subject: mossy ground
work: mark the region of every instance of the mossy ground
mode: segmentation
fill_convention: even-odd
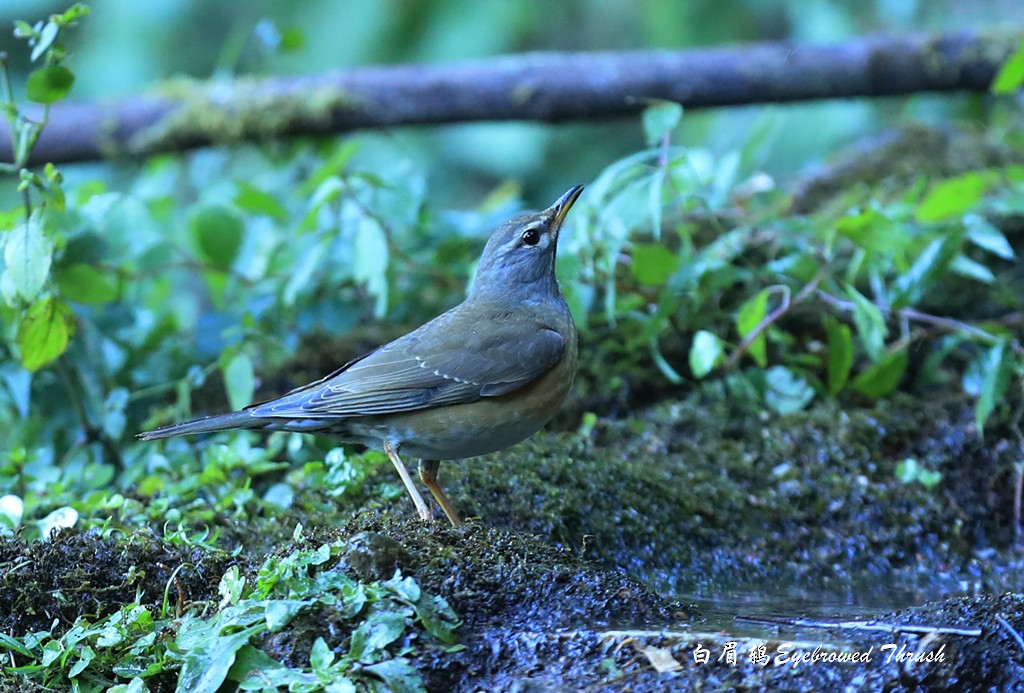
[[[990,430],[983,440],[974,429],[974,414],[966,399],[938,402],[902,395],[866,408],[822,403],[803,413],[781,417],[735,406],[728,394],[708,389],[679,400],[665,402],[626,419],[600,420],[589,438],[568,432],[540,437],[508,453],[441,467],[457,506],[493,525],[539,534],[561,546],[574,547],[599,562],[624,568],[666,593],[711,596],[728,590],[780,583],[844,595],[875,583],[881,595],[896,585],[934,595],[958,591],[966,581],[993,590],[1013,585],[1021,574],[1015,567],[1012,481],[1017,450],[1009,431]],[[935,488],[899,480],[896,467],[908,459],[943,476]]]
[[[958,598],[879,617],[892,623],[972,624],[985,630],[981,638],[950,637],[954,661],[908,669],[875,662],[870,666],[761,667],[753,664],[692,666],[691,654],[699,642],[716,653],[726,639],[739,640],[741,653],[763,641],[784,642],[783,634],[730,638],[719,633],[743,631],[731,622],[655,594],[697,597],[723,614],[785,613],[811,594],[829,615],[857,606],[907,606],[964,591],[1002,592],[1022,583],[1024,562],[1014,544],[1012,475],[1016,449],[1007,432],[995,428],[979,438],[966,400],[938,401],[902,395],[871,407],[821,403],[802,414],[776,418],[738,405],[723,389],[710,387],[618,419],[599,419],[588,437],[572,431],[545,433],[505,453],[441,467],[455,505],[474,519],[459,529],[416,521],[405,496],[373,507],[336,526],[352,507],[331,518],[308,518],[307,544],[346,538],[350,546],[339,567],[366,581],[387,578],[396,567],[415,578],[426,592],[445,597],[464,621],[459,635],[468,648],[455,654],[424,647],[416,661],[430,690],[473,685],[502,688],[529,679],[538,686],[599,685],[617,690],[656,690],[663,685],[783,685],[804,691],[860,678],[882,687],[910,677],[921,685],[953,679],[1010,682],[1024,656],[1010,632],[1024,629],[1024,612],[1015,596]],[[217,600],[216,583],[231,564],[252,573],[267,549],[283,554],[292,548],[285,522],[275,538],[260,534],[271,526],[256,522],[250,538],[237,526],[227,542],[252,547],[235,556],[197,546],[182,548],[145,534],[116,538],[66,531],[49,543],[4,542],[0,547],[0,616],[6,634],[70,625],[77,616],[108,614],[142,593],[143,603],[156,610]],[[302,665],[316,636],[350,625],[321,609],[298,617],[285,630],[266,636],[261,646],[279,661]],[[908,458],[943,475],[933,488],[897,479],[896,464]],[[848,648],[893,641],[919,646],[922,635],[844,636],[839,645]],[[650,664],[651,646],[665,650],[684,668],[659,673]],[[367,487],[391,482],[391,470],[382,466]],[[802,641],[837,642],[833,636],[803,632]]]

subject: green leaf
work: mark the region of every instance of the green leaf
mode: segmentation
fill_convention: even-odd
[[[207,620],[192,615],[181,622],[175,642],[179,654],[184,658],[178,680],[178,691],[217,691],[224,682],[235,661],[236,653],[247,644],[251,638],[265,631],[267,627],[263,619],[265,604],[251,600],[243,600],[239,605],[228,607]]]
[[[303,48],[306,43],[305,35],[301,29],[296,27],[284,27],[280,33],[280,42],[278,47],[281,52],[294,52]]]
[[[661,286],[673,275],[680,265],[680,258],[662,245],[657,243],[636,243],[632,245],[631,257],[632,261],[630,267],[635,278],[642,284],[649,286]]]
[[[1009,260],[1015,258],[1015,254],[1009,242],[1003,232],[992,224],[983,216],[976,214],[969,214],[964,217],[967,241],[1003,259]]]
[[[30,57],[31,61],[34,62],[49,49],[57,37],[59,32],[59,26],[55,23],[51,21],[45,24],[39,32],[37,40]]]
[[[796,375],[789,369],[782,366],[775,366],[765,371],[765,381],[766,385],[765,398],[766,405],[779,414],[784,415],[794,413],[803,409],[813,400],[815,393],[813,388],[808,384],[806,380]]]
[[[418,617],[427,631],[444,642],[450,644],[457,642],[458,637],[455,631],[460,624],[458,618],[447,602],[441,596],[425,596],[417,602],[415,609]]]
[[[942,478],[941,472],[927,469],[920,464],[915,458],[907,458],[897,463],[895,470],[895,475],[898,481],[905,484],[916,482],[928,489],[932,488],[938,484]]]
[[[906,347],[884,355],[876,364],[859,374],[850,385],[853,390],[868,397],[877,398],[887,395],[897,387],[906,369],[908,361],[908,353]]]
[[[191,231],[201,255],[216,268],[226,270],[230,268],[240,248],[244,232],[243,220],[232,210],[219,204],[201,208],[191,219]]]
[[[947,220],[961,216],[973,208],[982,197],[994,180],[992,176],[976,172],[970,172],[960,176],[941,181],[934,185],[919,205],[915,215],[917,220],[923,222],[933,222]]]
[[[912,458],[907,458],[897,463],[894,470],[895,477],[900,483],[907,484],[914,482],[917,478],[919,470],[919,465],[916,459]]]
[[[112,273],[104,272],[90,265],[82,264],[72,264],[57,269],[55,278],[61,294],[70,301],[87,304],[101,304],[114,300],[118,295],[118,285],[115,277]]]
[[[853,316],[858,336],[870,358],[874,361],[878,361],[883,354],[885,342],[888,332],[882,311],[852,286],[848,286],[846,291],[854,303],[854,309]]]
[[[49,104],[63,99],[69,92],[74,82],[74,74],[68,69],[58,64],[37,69],[31,72],[26,82],[26,95],[27,99],[36,103]]]
[[[75,320],[73,312],[68,305],[51,295],[29,306],[19,327],[17,340],[21,356],[22,365],[30,371],[34,371],[50,363],[62,355],[67,348],[75,330]]]
[[[281,663],[275,660],[261,650],[252,645],[245,644],[237,651],[235,660],[229,670],[227,676],[228,680],[238,682],[266,680],[268,674],[278,673],[285,668]],[[240,686],[240,690],[264,690],[265,687],[262,682],[251,686],[244,685]]]
[[[351,641],[350,656],[365,662],[373,662],[385,647],[402,636],[406,628],[406,614],[395,611],[372,611],[367,618],[352,634]]]
[[[313,283],[312,278],[319,267],[331,244],[332,239],[328,235],[318,234],[303,236],[295,240],[296,248],[298,257],[295,263],[290,269],[289,276],[282,295],[282,301],[285,306],[292,306],[303,292],[309,291]]]
[[[785,275],[805,284],[811,282],[820,270],[819,262],[811,252],[800,252],[783,257],[768,263],[767,267],[771,272]]]
[[[854,353],[851,330],[849,326],[829,316],[825,316],[825,324],[828,341],[828,365],[827,363],[829,393],[835,395],[839,393],[847,383],[853,362]]]
[[[976,371],[982,374],[981,387],[975,407],[976,424],[979,432],[983,432],[985,424],[997,405],[1002,399],[1008,386],[1012,358],[1005,341],[1001,341],[980,355]]]
[[[14,638],[3,633],[0,633],[0,647],[10,650],[23,656],[35,659],[35,653],[31,650],[26,648],[20,639]]]
[[[336,656],[326,643],[322,637],[317,637],[312,646],[309,659],[310,665],[314,672],[326,672],[334,661]]]
[[[224,367],[224,376],[230,407],[235,410],[241,409],[252,403],[255,387],[255,378],[253,365],[251,360],[245,353],[239,353]]]
[[[85,670],[96,656],[95,651],[89,645],[84,645],[79,652],[79,659],[71,668],[67,674],[68,678],[75,678]]]
[[[103,430],[110,435],[112,439],[119,440],[123,434],[126,423],[126,416],[125,412],[129,399],[129,393],[127,389],[122,387],[116,387],[111,390],[103,402],[102,415],[102,422]]]
[[[389,659],[367,667],[362,670],[380,678],[391,691],[418,691],[425,690],[424,684],[418,671],[404,659]]]
[[[741,337],[745,338],[762,323],[767,314],[767,309],[769,293],[769,289],[763,289],[740,306],[737,312],[736,322],[738,331]],[[748,352],[758,365],[763,368],[767,363],[765,331],[762,331],[749,345]]]
[[[128,684],[117,684],[106,689],[106,693],[145,693],[149,690],[145,685],[142,678],[136,676],[132,678]],[[120,665],[114,665],[111,669],[117,674]]]
[[[671,384],[677,385],[681,383],[683,379],[673,366],[667,360],[661,350],[659,341],[657,335],[653,335],[648,344],[649,352],[656,366]]]
[[[936,470],[930,470],[922,468],[918,471],[917,480],[924,488],[929,489],[933,488],[939,484],[942,480],[943,476],[941,472]]]
[[[874,207],[869,207],[855,214],[849,214],[838,219],[834,225],[837,231],[865,250],[888,255],[895,255],[904,251],[910,240],[908,234],[890,217]]]
[[[995,281],[995,274],[986,266],[964,255],[960,254],[954,257],[949,267],[950,271],[958,275],[976,280],[983,283],[990,284]]]
[[[702,378],[712,370],[722,355],[723,351],[722,344],[718,336],[704,329],[695,333],[689,354],[689,362],[691,370],[696,378]]]
[[[301,195],[310,196],[329,179],[338,176],[344,169],[350,160],[362,146],[360,141],[355,139],[348,139],[338,145],[328,158],[300,187]]]
[[[949,266],[961,243],[961,238],[954,234],[943,238],[936,238],[919,254],[908,271],[899,276],[893,284],[891,304],[895,307],[900,307],[916,304],[937,276],[941,275]]]
[[[38,223],[33,221],[20,225],[8,234],[4,250],[5,271],[6,279],[11,285],[15,293],[28,302],[34,300],[42,289],[49,275],[54,247],[52,241],[42,232]]]
[[[652,146],[658,144],[662,138],[672,132],[680,123],[683,112],[683,107],[677,103],[666,101],[658,101],[643,111],[642,118],[643,126],[647,143]]]
[[[40,663],[46,668],[58,660],[64,652],[64,648],[59,640],[49,640],[43,647],[42,655],[39,659]]]
[[[27,22],[23,20],[15,20],[14,23],[15,28],[13,33],[16,38],[24,39],[32,37],[36,33],[32,26]]]
[[[82,3],[75,3],[56,18],[60,24],[65,26],[74,22],[80,18],[89,15],[91,11],[90,7]]]
[[[413,577],[396,574],[393,578],[380,583],[392,591],[403,600],[411,604],[418,602],[422,595],[422,590]]]
[[[1024,82],[1024,40],[1020,46],[1001,66],[993,80],[990,87],[991,92],[995,94],[1009,94],[1019,89]]]
[[[265,614],[265,618],[268,630],[272,632],[279,630],[289,623],[304,608],[309,605],[307,601],[298,599],[275,599],[266,603]]]
[[[238,191],[234,200],[239,209],[254,214],[262,214],[279,221],[287,218],[288,212],[275,195],[259,189],[245,181],[237,181]]]
[[[245,588],[246,582],[245,578],[241,576],[237,566],[231,566],[222,576],[218,585],[218,594],[221,596],[222,604],[229,605],[237,605]]]
[[[386,234],[378,222],[372,218],[364,216],[360,220],[355,238],[353,278],[358,282],[364,283],[369,293],[376,298],[374,312],[376,317],[383,317],[387,310],[388,302],[388,292],[387,271],[389,260],[389,248]]]

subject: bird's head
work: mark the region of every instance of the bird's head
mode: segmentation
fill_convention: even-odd
[[[545,210],[517,215],[496,230],[489,239],[479,262],[471,293],[478,295],[495,291],[503,292],[528,290],[539,294],[545,292],[557,293],[558,289],[555,277],[555,259],[559,234],[566,215],[583,190],[582,184],[570,189],[553,204]]]

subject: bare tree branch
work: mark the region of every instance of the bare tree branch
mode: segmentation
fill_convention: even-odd
[[[504,120],[559,121],[623,115],[641,110],[648,99],[666,99],[694,108],[816,99],[885,96],[931,91],[986,91],[1000,64],[1019,46],[1020,34],[963,32],[944,34],[862,38],[830,46],[769,43],[696,50],[607,53],[534,53],[452,64],[356,68],[316,76],[243,79],[227,82],[174,82],[164,85],[164,93],[107,103],[58,103],[52,108],[50,121],[34,152],[33,163],[82,161],[107,156],[139,156],[160,151],[174,151],[217,143],[331,133],[402,125]],[[8,138],[0,126],[0,160],[11,161]]]

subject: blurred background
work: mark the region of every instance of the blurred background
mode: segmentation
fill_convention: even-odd
[[[182,76],[200,79],[245,74],[306,74],[360,65],[467,60],[520,51],[673,49],[766,40],[834,42],[865,34],[1000,27],[1024,21],[1024,4],[1014,0],[878,0],[854,3],[836,0],[637,0],[574,0],[554,3],[544,0],[416,0],[365,2],[358,0],[262,0],[240,3],[224,0],[94,0],[91,15],[67,38],[77,79],[71,99],[113,98],[155,89],[162,80]],[[525,199],[540,205],[571,183],[592,180],[604,166],[644,143],[638,118],[548,126],[523,122],[397,129],[373,138],[362,151],[365,157],[385,162],[405,158],[426,172],[431,198],[444,206],[474,206],[494,185],[511,180],[521,185]],[[725,109],[687,113],[676,141],[720,153],[738,148],[756,128],[765,132],[756,165],[773,176],[792,176],[860,136],[908,119],[939,121],[970,115],[970,99],[945,96]],[[65,0],[6,0],[0,4],[0,49],[10,49],[16,74],[27,72],[27,51],[12,50],[11,23],[14,19],[36,20],[66,9]]]
[[[127,440],[138,429],[200,413],[238,407],[313,379],[454,304],[463,294],[485,236],[518,208],[546,206],[572,184],[588,183],[561,247],[558,276],[579,324],[612,332],[610,361],[627,370],[656,370],[674,384],[684,383],[690,335],[704,329],[731,335],[735,302],[779,279],[758,274],[759,261],[690,272],[694,249],[720,241],[735,260],[740,247],[714,215],[744,213],[746,182],[765,195],[746,230],[774,223],[773,205],[784,205],[787,190],[845,148],[912,121],[982,132],[997,109],[984,93],[902,96],[687,111],[663,133],[673,143],[670,185],[664,186],[659,153],[639,116],[552,125],[518,122],[395,128],[310,140],[249,143],[125,160],[59,166],[65,192],[31,192],[30,201],[48,203],[44,237],[36,238],[41,277],[56,280],[47,299],[65,312],[68,334],[40,364],[1,358],[32,351],[17,341],[23,303],[37,299],[42,285],[27,288],[0,310],[11,343],[0,354],[0,423],[29,421],[11,438],[56,456],[102,459],[89,436],[76,438],[75,415],[65,404],[76,386],[84,392],[78,425],[88,412],[103,411],[111,440]],[[879,0],[857,3],[821,0],[470,1],[230,0],[93,0],[90,13],[61,34],[75,80],[69,99],[97,101],[190,88],[189,82],[266,75],[306,75],[365,65],[459,61],[527,51],[682,49],[757,41],[840,42],[871,34],[955,30],[1017,30],[1024,22],[1024,4],[1016,0]],[[14,19],[37,22],[68,8],[70,0],[6,0],[0,4],[0,49],[8,52],[19,100],[32,49],[12,35]],[[800,246],[831,234],[836,220],[827,214],[809,223],[784,221],[777,237]],[[907,221],[914,252],[879,269],[897,277],[929,242],[896,197],[894,217]],[[0,207],[12,229],[24,216],[14,177],[0,188]],[[862,186],[835,205],[836,215],[887,202]],[[660,248],[663,213],[695,215],[671,231]],[[44,367],[66,351],[68,369],[83,382]],[[354,329],[380,322],[399,331],[350,336]],[[989,128],[993,140],[1006,140],[1000,128]],[[1017,113],[1004,109],[1004,122],[1017,122]],[[32,424],[30,412],[47,413],[45,420]]]

